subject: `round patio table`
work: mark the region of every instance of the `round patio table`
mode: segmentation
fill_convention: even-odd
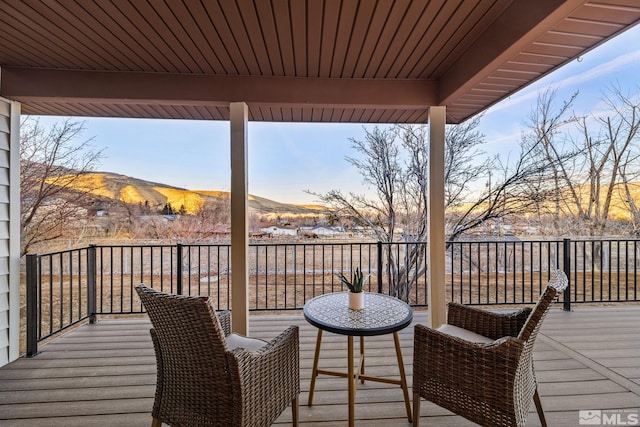
[[[310,407],[313,401],[316,377],[321,374],[348,378],[348,390],[349,426],[353,427],[355,423],[354,410],[356,388],[358,379],[362,382],[366,380],[398,385],[402,388],[408,420],[412,422],[410,402],[398,332],[408,326],[414,317],[411,307],[406,303],[394,297],[375,293],[364,293],[364,308],[360,310],[352,310],[348,308],[348,292],[326,294],[316,297],[306,303],[303,310],[305,319],[312,325],[318,328],[308,403]],[[389,334],[393,334],[400,379],[392,379],[365,375],[364,356],[364,337]],[[348,362],[347,373],[327,370],[317,368],[320,351],[323,331],[330,332],[347,336],[348,352]],[[354,368],[354,336],[360,337],[360,357],[357,372]]]

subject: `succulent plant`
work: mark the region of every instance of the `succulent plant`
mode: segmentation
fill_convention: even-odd
[[[348,288],[350,292],[355,293],[359,293],[363,292],[365,282],[367,278],[365,278],[361,270],[357,267],[354,272],[352,280],[350,281],[341,273],[337,273],[336,275],[340,280],[342,284]]]

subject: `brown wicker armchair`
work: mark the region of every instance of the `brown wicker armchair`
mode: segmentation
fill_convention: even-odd
[[[137,285],[136,290],[152,322],[151,334],[157,360],[157,384],[152,414],[153,418],[152,427],[159,426],[163,423],[173,426],[269,426],[278,418],[285,408],[291,403],[294,427],[298,425],[299,367],[299,339],[297,327],[290,327],[270,342],[253,339],[230,333],[230,311],[215,313],[208,297],[172,295],[153,290],[143,285]]]
[[[557,271],[553,275],[547,287],[533,310],[529,308],[506,314],[495,313],[451,303],[448,307],[448,323],[434,330],[422,325],[416,325],[414,338],[413,385],[414,426],[419,427],[421,397],[483,426],[524,426],[532,397],[543,427],[546,423],[538,393],[532,358],[534,342],[541,323],[556,295],[568,286],[567,278],[563,272]]]

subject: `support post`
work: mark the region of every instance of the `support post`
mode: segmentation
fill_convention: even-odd
[[[179,295],[183,295],[183,245],[179,243],[176,246],[176,293]]]
[[[38,256],[35,254],[27,254],[26,257],[26,357],[34,357],[38,351],[38,293],[37,289],[38,281]]]
[[[428,220],[428,247],[429,251],[428,264],[428,325],[434,328],[446,322],[446,297],[445,274],[445,246],[444,177],[446,107],[442,106],[432,106],[429,110],[429,175]]]
[[[249,331],[248,318],[248,277],[248,179],[247,175],[248,167],[247,155],[248,139],[248,108],[245,102],[235,102],[230,104],[231,182],[231,280],[232,331],[246,335]]]
[[[87,308],[90,324],[96,324],[96,298],[97,294],[96,289],[96,277],[97,273],[96,264],[96,245],[90,245],[87,251],[87,285],[88,289],[87,294]]]
[[[570,239],[566,238],[563,241],[563,270],[567,277],[569,284],[564,291],[563,300],[563,311],[571,311],[571,243]]]
[[[382,249],[382,242],[378,240],[377,245],[377,277],[378,293],[382,294],[383,282],[383,261],[382,256],[383,258]]]

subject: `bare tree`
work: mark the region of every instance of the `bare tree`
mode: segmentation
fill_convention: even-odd
[[[222,198],[215,200],[207,200],[194,215],[183,215],[172,224],[173,233],[178,237],[192,241],[196,241],[206,239],[210,239],[220,234],[220,227],[230,223],[230,199],[226,198]]]
[[[48,128],[35,119],[26,117],[21,124],[20,154],[21,228],[22,232],[21,247],[21,254],[25,255],[34,244],[62,237],[67,229],[78,221],[83,210],[84,193],[80,178],[97,164],[101,156],[101,151],[91,151],[91,139],[81,139],[84,128],[83,122],[66,119]]]
[[[640,168],[633,169],[629,166],[640,164],[640,155],[634,154],[633,156],[629,153],[620,170],[620,174],[622,182],[622,187],[620,197],[628,209],[629,215],[630,234],[640,238],[640,202],[636,202],[636,198],[640,195]]]
[[[603,98],[608,110],[603,113],[579,117],[570,116],[569,112],[576,95],[559,107],[555,107],[555,92],[547,91],[540,96],[535,110],[532,114],[528,126],[534,139],[542,142],[542,150],[538,154],[552,165],[552,177],[553,207],[551,213],[556,234],[579,233],[591,236],[603,236],[609,224],[612,205],[618,188],[627,193],[621,198],[626,201],[633,218],[633,211],[636,207],[631,190],[632,180],[639,176],[640,167],[638,163],[639,157],[640,103],[638,97],[623,93],[620,88],[611,87]]]

